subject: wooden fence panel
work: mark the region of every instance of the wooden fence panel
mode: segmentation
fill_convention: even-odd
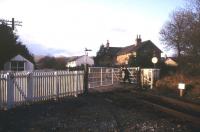
[[[8,109],[13,107],[17,105],[25,104],[26,103],[39,101],[68,96],[76,96],[79,94],[83,93],[83,80],[84,72],[82,71],[55,71],[47,72],[37,71],[35,72],[18,72],[0,73],[0,109]]]
[[[2,109],[7,106],[7,89],[8,85],[7,80],[7,73],[0,73],[0,109]]]

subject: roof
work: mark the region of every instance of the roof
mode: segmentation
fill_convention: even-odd
[[[119,47],[109,47],[107,50],[108,54],[109,52],[111,56],[114,56],[123,48]]]
[[[141,42],[141,43],[137,45],[133,45],[127,46],[121,49],[117,54],[118,55],[126,54],[131,52],[136,51],[145,45],[149,44],[153,44],[159,51],[161,51],[152,41],[148,40],[147,41]]]
[[[67,63],[72,62],[78,60],[78,59],[86,56],[87,55],[83,55],[81,56],[75,56],[68,58]],[[93,57],[87,56],[87,58],[91,58]]]
[[[67,62],[71,62],[76,60],[81,57],[79,56],[74,56],[67,58]]]
[[[31,62],[22,56],[22,55],[19,54],[15,56],[10,59],[10,61],[26,61],[31,63],[33,62]]]
[[[169,66],[178,66],[178,63],[173,59],[175,58],[171,58],[169,57],[165,60],[165,64]]]

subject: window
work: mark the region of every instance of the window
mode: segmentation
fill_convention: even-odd
[[[132,53],[133,57],[136,57],[136,52],[134,52]]]
[[[11,61],[11,70],[14,71],[23,71],[24,69],[24,61]]]

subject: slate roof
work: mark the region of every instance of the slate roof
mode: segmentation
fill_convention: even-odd
[[[19,54],[17,54],[17,55],[8,60],[6,63],[10,61],[21,61],[33,63],[21,55]]]
[[[107,50],[107,52],[112,56],[114,56],[123,48],[119,47],[109,47]]]
[[[86,55],[82,55],[80,56],[74,56],[67,58],[67,63],[74,61],[75,61],[80,58],[85,56]],[[92,56],[88,56],[90,58],[94,58]]]
[[[67,58],[67,62],[71,62],[76,60],[82,56],[72,56]]]
[[[153,44],[161,53],[162,51],[153,43],[151,42],[153,41],[148,40],[147,41],[141,42],[141,43],[137,45],[133,45],[127,46],[121,49],[117,54],[118,55],[126,54],[131,52],[136,51],[145,45],[149,44]]]

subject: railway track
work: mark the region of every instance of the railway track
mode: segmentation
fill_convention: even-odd
[[[186,102],[175,99],[170,98],[168,97],[160,96],[142,92],[131,90],[123,90],[119,91],[119,90],[112,93],[112,94],[119,97],[120,98],[130,102],[131,100],[143,103],[148,106],[156,110],[167,114],[183,121],[187,122],[193,126],[199,128],[200,126],[200,105],[193,103]],[[117,103],[115,99],[111,98],[110,99],[108,95],[106,98],[106,100],[111,102],[113,103]],[[129,96],[125,96],[124,97],[123,92],[130,92]]]

